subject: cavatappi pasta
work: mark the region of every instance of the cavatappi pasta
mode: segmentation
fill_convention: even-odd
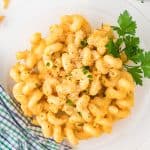
[[[61,18],[60,24],[51,26],[50,31],[47,37],[42,37],[41,33],[36,33],[31,36],[31,49],[16,53],[16,57],[18,61],[10,70],[10,76],[16,83],[13,88],[13,94],[15,98],[21,105],[21,107],[25,115],[33,118],[33,123],[41,127],[43,134],[46,138],[53,137],[57,142],[61,142],[64,139],[68,139],[71,144],[77,144],[79,140],[93,137],[97,137],[103,133],[111,133],[113,123],[118,120],[129,116],[130,110],[134,103],[134,83],[132,77],[128,72],[124,70],[122,65],[124,60],[112,56],[107,54],[107,50],[105,46],[108,42],[110,38],[114,38],[114,35],[110,26],[104,24],[99,29],[93,30],[85,18],[79,15],[66,15]]]

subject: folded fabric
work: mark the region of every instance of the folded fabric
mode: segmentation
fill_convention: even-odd
[[[70,150],[71,148],[66,142],[62,142],[61,144],[56,143],[52,138],[47,139],[42,136],[42,133],[40,127],[32,125],[30,122],[30,120],[23,116],[22,112],[20,109],[19,104],[15,103],[13,99],[8,95],[6,93],[4,89],[0,86],[0,150]]]

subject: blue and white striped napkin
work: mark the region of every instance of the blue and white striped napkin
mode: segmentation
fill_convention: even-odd
[[[19,104],[15,103],[13,99],[8,95],[6,93],[4,89],[0,86],[0,150],[69,150],[72,148],[64,142],[63,142],[60,144],[56,143],[52,138],[48,139],[44,138],[42,135],[42,133],[40,127],[32,125],[28,119],[24,117],[21,110],[20,109]]]

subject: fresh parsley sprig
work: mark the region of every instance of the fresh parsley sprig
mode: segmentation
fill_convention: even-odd
[[[121,15],[120,13],[120,15],[117,22],[118,22],[119,26],[120,27],[114,26],[113,29],[116,30],[120,37],[121,36],[128,34],[131,35],[135,35],[137,26],[136,27],[136,22],[132,20],[132,15],[131,17],[126,9]]]
[[[118,21],[118,26],[112,26],[113,30],[118,34],[118,38],[114,40],[115,39],[110,39],[110,40],[106,46],[107,49],[109,54],[111,54],[115,57],[120,57],[121,53],[123,52],[126,54],[127,58],[127,62],[130,61],[134,62],[133,63],[133,65],[131,66],[124,64],[124,66],[128,72],[130,72],[136,84],[142,85],[142,79],[143,77],[150,78],[150,51],[146,52],[144,52],[144,50],[140,48],[139,43],[140,45],[140,38],[135,35],[137,26],[135,21],[134,21],[126,9],[119,17],[117,23]]]

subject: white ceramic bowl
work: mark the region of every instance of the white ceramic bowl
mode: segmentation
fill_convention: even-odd
[[[29,47],[29,39],[31,34],[37,31],[42,32],[44,37],[48,31],[51,24],[58,23],[60,16],[67,14],[80,14],[86,17],[95,28],[99,26],[103,22],[112,24],[116,24],[116,20],[120,13],[127,9],[136,21],[138,28],[138,34],[141,38],[141,45],[147,49],[150,49],[150,41],[149,43],[150,35],[150,24],[142,14],[132,5],[126,0],[58,0],[54,1],[46,0],[32,0],[28,1],[24,0],[12,0],[9,9],[5,12],[6,16],[6,20],[0,25],[0,69],[1,67],[0,76],[0,82],[5,88],[9,93],[11,88],[11,81],[8,73],[10,68],[15,62],[15,53],[18,51],[23,50]],[[135,105],[129,118],[122,120],[115,124],[113,130],[112,134],[108,135],[103,135],[102,137],[91,139],[86,141],[82,141],[77,147],[77,149],[82,150],[144,150],[148,150],[150,146],[150,105],[150,80],[144,79],[144,87],[137,87],[136,92],[136,96]]]

